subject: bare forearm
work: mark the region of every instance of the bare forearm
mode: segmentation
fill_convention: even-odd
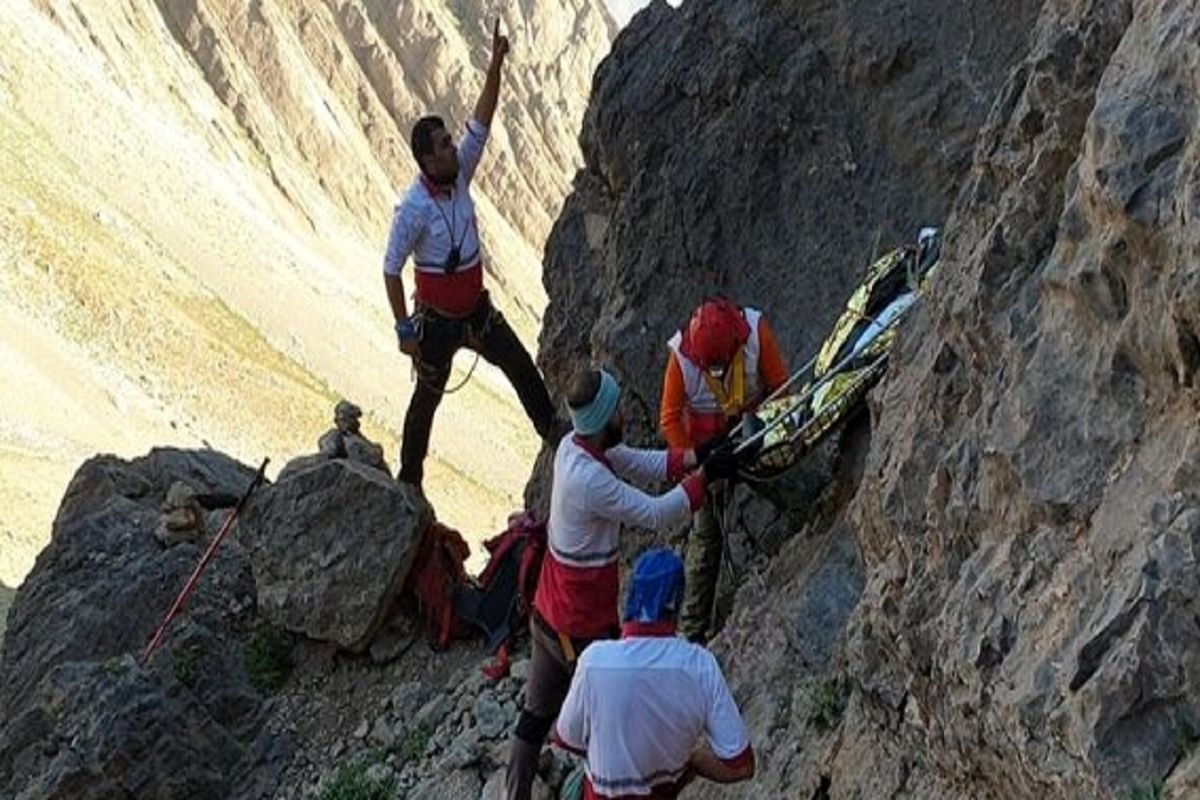
[[[395,320],[399,321],[409,318],[405,299],[403,282],[399,275],[385,274],[385,284],[388,300]]]
[[[485,85],[474,110],[474,118],[486,127],[490,127],[498,104],[498,97],[501,80],[502,60],[493,56],[486,74]]]
[[[731,783],[743,781],[753,777],[755,766],[753,756],[736,766],[732,766],[721,760],[706,747],[701,747],[694,751],[689,762],[689,767],[696,775],[717,783]]]

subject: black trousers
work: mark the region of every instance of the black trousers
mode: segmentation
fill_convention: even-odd
[[[542,746],[554,723],[569,691],[578,657],[594,640],[570,639],[571,653],[564,652],[560,638],[535,610],[530,621],[531,659],[524,706],[510,742],[510,752],[506,772],[505,800],[530,800]],[[613,630],[610,637],[615,638],[618,632]]]
[[[420,310],[421,334],[416,368],[418,381],[406,414],[402,434],[400,480],[417,486],[421,485],[434,415],[442,399],[451,370],[452,358],[461,347],[468,347],[502,370],[517,393],[525,411],[539,435],[546,439],[553,431],[556,414],[543,380],[532,359],[500,312],[495,310],[486,291],[481,296],[478,306],[468,317],[460,319],[446,317],[430,309]]]

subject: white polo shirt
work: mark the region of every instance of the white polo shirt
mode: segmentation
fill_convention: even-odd
[[[416,272],[416,293],[418,300],[454,315],[470,313],[482,290],[482,265],[480,241],[475,209],[469,188],[488,138],[488,128],[472,118],[457,145],[458,175],[453,189],[443,191],[419,175],[395,207],[384,259],[384,273],[390,275],[399,275],[407,259],[412,256]],[[447,258],[455,245],[459,248],[460,257],[459,266],[450,274],[445,269]]]
[[[699,738],[703,735],[714,754],[725,762],[736,762],[751,756],[748,732],[714,656],[704,648],[671,635],[642,636],[628,626],[623,640],[594,642],[583,652],[556,726],[556,739],[563,746],[586,754],[590,795],[608,798],[646,796],[673,797]]]

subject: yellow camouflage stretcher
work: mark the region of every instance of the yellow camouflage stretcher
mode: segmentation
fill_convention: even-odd
[[[936,230],[924,229],[918,244],[898,248],[877,259],[869,268],[815,358],[790,382],[803,388],[763,403],[753,416],[744,436],[753,436],[757,430],[763,444],[756,459],[741,469],[747,478],[764,480],[789,468],[847,419],[886,370],[888,356],[896,341],[897,327],[922,294],[939,260],[940,238]]]

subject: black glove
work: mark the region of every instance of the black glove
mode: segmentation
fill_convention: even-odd
[[[697,465],[702,465],[709,457],[715,451],[729,445],[729,439],[727,434],[715,437],[695,447],[694,451]]]
[[[727,440],[722,440],[720,444],[711,450],[701,465],[706,481],[711,482],[719,480],[735,478],[738,470],[739,458],[735,455],[732,444]]]

